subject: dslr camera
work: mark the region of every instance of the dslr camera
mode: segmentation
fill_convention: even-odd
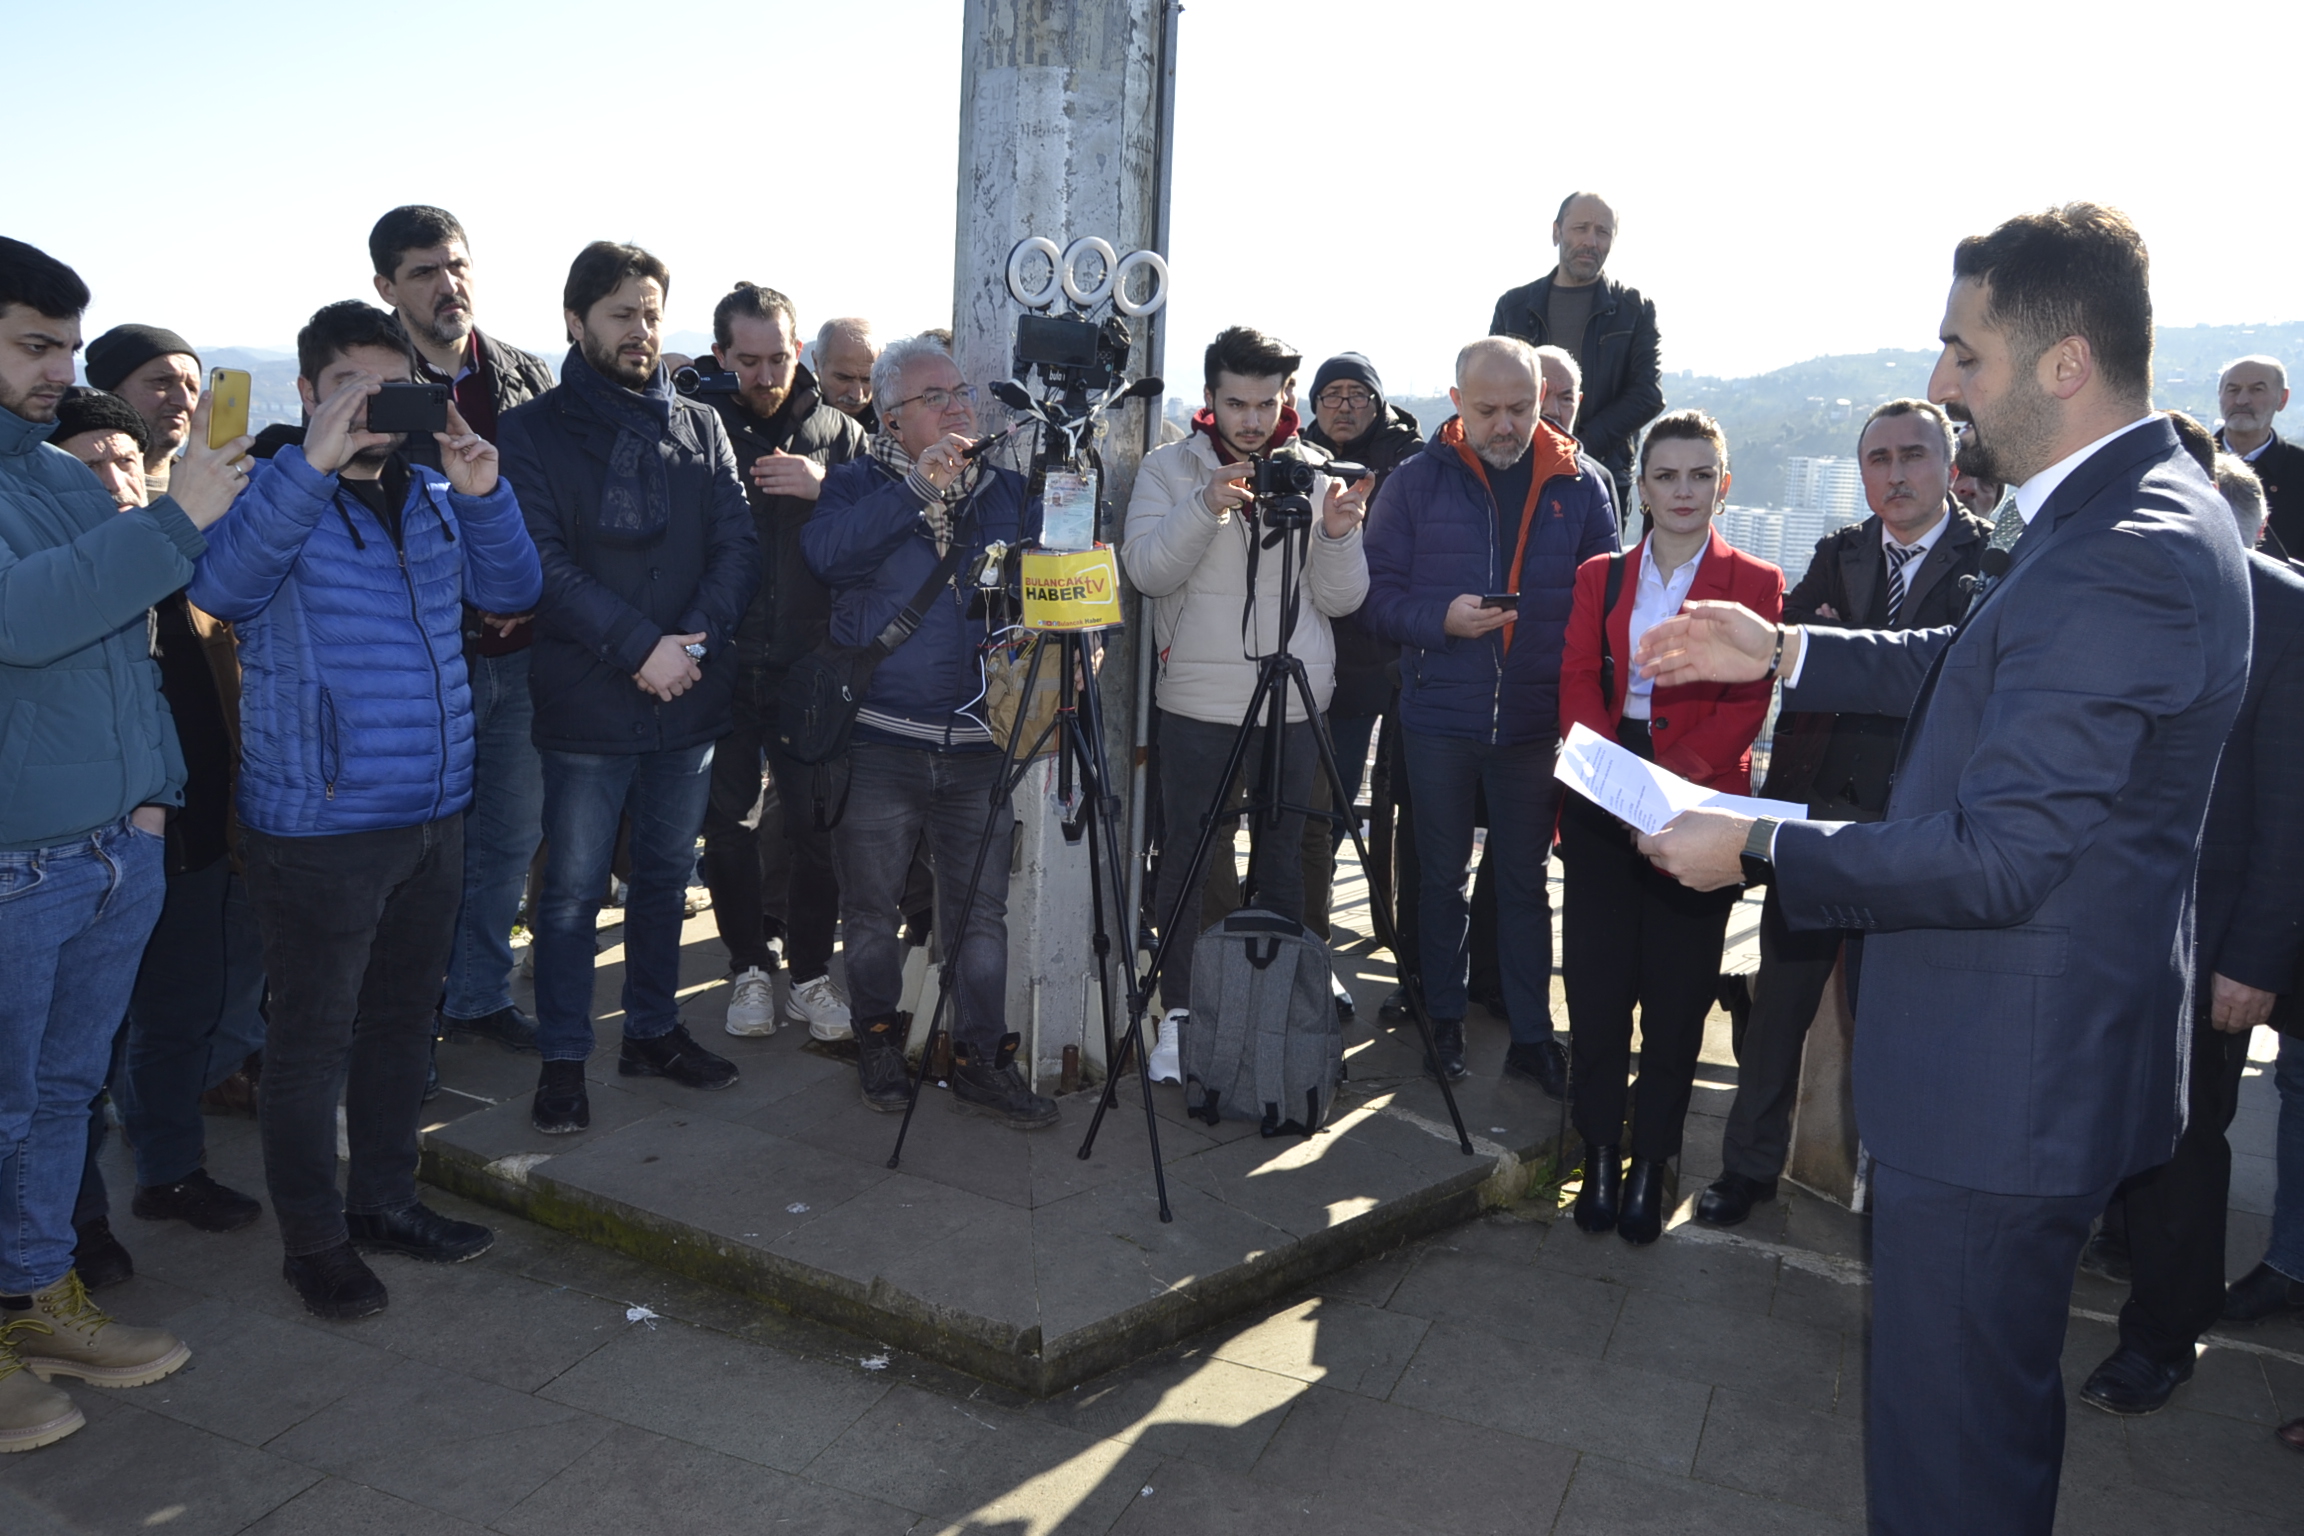
[[[1371,473],[1364,466],[1338,461],[1317,463],[1292,455],[1251,455],[1247,480],[1258,515],[1276,526],[1294,526],[1300,522],[1308,524],[1313,511],[1311,495],[1318,476],[1324,475],[1350,485]]]

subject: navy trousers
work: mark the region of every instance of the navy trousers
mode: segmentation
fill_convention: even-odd
[[[2113,1186],[2068,1197],[2005,1196],[1947,1184],[1874,1162],[1871,1187],[1873,1304],[1866,1429],[1866,1465],[1870,1531],[1883,1536],[2051,1536],[2066,1428],[2061,1363],[2074,1269],[2082,1247]]]

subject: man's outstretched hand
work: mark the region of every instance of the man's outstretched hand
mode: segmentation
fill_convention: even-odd
[[[1650,628],[1639,642],[1634,658],[1642,673],[1661,686],[1703,682],[1743,683],[1766,677],[1776,649],[1777,627],[1737,603],[1700,599],[1686,604],[1681,613]],[[1781,668],[1786,676],[1794,670],[1803,636],[1797,628],[1786,631]]]
[[[1742,852],[1754,819],[1719,810],[1698,808],[1682,812],[1656,834],[1636,837],[1636,846],[1657,868],[1689,888],[1704,892],[1742,883]]]

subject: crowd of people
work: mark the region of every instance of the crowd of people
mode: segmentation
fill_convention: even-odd
[[[2304,714],[2304,471],[2273,429],[2287,378],[2268,357],[2224,370],[2221,434],[2151,410],[2142,246],[2119,216],[2078,204],[1963,243],[1931,398],[1882,403],[1853,434],[1870,515],[1825,537],[1800,584],[1721,538],[1732,445],[1705,413],[1664,409],[1654,303],[1603,274],[1618,222],[1603,198],[1573,193],[1555,216],[1553,271],[1499,299],[1491,331],[1456,355],[1451,417],[1427,437],[1358,352],[1319,363],[1244,325],[1206,345],[1201,410],[1141,462],[1118,529],[1159,657],[1153,736],[1165,830],[1149,915],[1168,943],[1146,1071],[1176,1080],[1201,927],[1250,901],[1323,935],[1345,815],[1314,776],[1324,730],[1355,798],[1371,761],[1388,814],[1401,981],[1382,1018],[1427,1012],[1435,1073],[1507,1072],[1568,1103],[1584,1151],[1574,1225],[1644,1245],[1661,1235],[1708,1014],[1729,1004],[1740,1077],[1701,1222],[1732,1227],[1778,1192],[1806,1030],[1843,958],[1859,1001],[1859,1092],[1885,1250],[1909,1259],[1955,1189],[2032,1233],[1993,1320],[1882,1279],[1905,1360],[1921,1342],[1992,1341],[2005,1369],[1885,1377],[1875,1332],[1873,1482],[1961,1502],[1948,1529],[2034,1529],[2061,1435],[2053,1353],[2009,1320],[2075,1258],[2133,1281],[2119,1348],[2082,1391],[2112,1413],[2167,1403],[2210,1323],[2304,1311],[2304,1035],[2282,1044],[2282,1196],[2264,1265],[2223,1287],[2226,1142],[2250,1028],[2296,1025],[2304,840],[2280,767]],[[1005,1017],[1010,822],[983,813],[1007,763],[980,703],[1000,619],[964,573],[1038,531],[1030,483],[987,457],[949,332],[884,341],[853,316],[804,332],[785,294],[739,281],[716,302],[708,358],[663,353],[670,270],[646,249],[597,241],[568,269],[558,367],[480,331],[472,244],[447,211],[410,205],[378,220],[368,249],[375,297],[322,305],[296,343],[302,421],[212,445],[201,359],[173,330],[132,323],[80,346],[88,288],[55,256],[0,240],[0,1373],[0,1450],[49,1444],[83,1422],[53,1377],[136,1386],[184,1364],[183,1340],[112,1319],[87,1294],[130,1274],[96,1156],[115,1116],[134,1152],[134,1215],[230,1233],[262,1208],[205,1171],[202,1111],[255,1113],[287,1281],[321,1318],[370,1316],[389,1299],[364,1253],[455,1263],[494,1239],[420,1200],[417,1132],[444,1036],[475,1036],[541,1058],[530,1118],[553,1136],[587,1130],[598,909],[623,882],[620,1073],[724,1089],[741,1068],[691,1035],[680,1006],[680,934],[699,867],[727,958],[725,1034],[853,1040],[862,1105],[902,1112],[912,1096],[905,1001],[932,931],[948,959],[952,1105],[1022,1131],[1054,1124]],[[1807,821],[1688,820],[1643,838],[1554,778],[1559,740],[1580,725],[1702,786],[1742,796],[1781,687],[1762,795],[1807,807]],[[1221,780],[1265,657],[1286,639],[1313,697],[1288,701],[1281,807],[1242,881],[1222,856],[1195,890],[1181,848],[1253,787]],[[2003,622],[2026,566],[2111,472],[2158,552],[2072,573],[2118,594],[2049,642]],[[2054,1007],[2095,941],[2041,915],[2104,849],[2124,850],[2121,1005]],[[802,658],[830,646],[874,656],[844,753],[800,761],[779,705]],[[1312,472],[1302,572],[1259,554],[1254,465],[1278,458]],[[2125,1067],[2115,1086],[2066,1093],[2074,1151],[2000,1125],[2086,1042]],[[2038,1002],[2019,1041],[1901,1042],[1969,984]],[[1899,1417],[1964,1395],[2038,1421],[1985,1449]],[[2165,648],[2162,671],[2056,695],[2054,668],[2088,646]],[[1766,883],[1756,977],[1719,975],[1738,889]],[[442,387],[440,431],[370,431],[371,404],[412,383]],[[1941,724],[1998,676],[1997,705],[2055,725],[2012,745],[1991,709]],[[1502,1059],[1473,1061],[1464,1022],[1475,1005],[1509,1026]],[[533,933],[535,1015],[514,1003],[512,932]],[[1547,866],[1564,867],[1558,1029]]]

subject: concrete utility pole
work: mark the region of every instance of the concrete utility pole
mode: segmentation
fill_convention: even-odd
[[[1176,0],[965,0],[954,298],[955,351],[963,375],[978,386],[1010,376],[1017,306],[1006,285],[1007,261],[1017,242],[1039,234],[1064,247],[1085,236],[1101,236],[1122,255],[1144,248],[1166,254]],[[1064,1046],[1079,1045],[1084,1060],[1101,1063],[1103,1052],[1089,920],[1091,906],[1086,844],[1066,844],[1053,809],[1053,759],[1045,759],[1015,797],[1021,828],[1009,903],[1010,961],[1008,1022],[1026,1037],[1019,1058],[1043,1092],[1057,1081]],[[1133,856],[1142,818],[1137,765],[1138,713],[1150,647],[1141,604],[1132,590],[1126,592],[1127,630],[1109,634],[1100,686],[1112,772],[1126,795],[1122,842]],[[1100,450],[1105,471],[1103,537],[1114,544],[1142,448],[1157,438],[1157,402],[1138,402],[1115,414]],[[1131,376],[1160,369],[1160,315],[1138,322]],[[1135,942],[1132,911],[1105,914],[1116,955]]]

